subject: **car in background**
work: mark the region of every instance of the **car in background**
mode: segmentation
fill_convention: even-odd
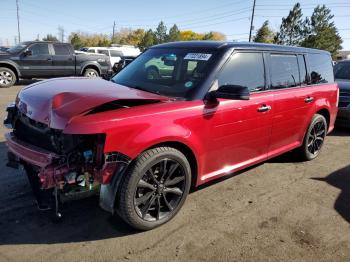
[[[108,78],[111,74],[111,65],[108,57],[99,55],[84,55],[82,54],[76,55],[73,48],[70,44],[65,43],[38,41],[29,41],[27,42],[23,42],[16,46],[7,50],[5,53],[0,53],[0,87],[9,87],[15,84],[17,80],[21,79],[40,78],[62,77],[67,76],[75,76],[98,77],[100,76]]]
[[[112,67],[115,72],[117,71],[118,65],[122,57],[136,57],[141,53],[139,49],[132,46],[128,46],[120,45],[122,46],[106,47],[84,47],[79,50],[82,51],[89,53],[103,54],[109,57],[111,62]]]
[[[6,52],[9,48],[9,47],[0,46],[0,52]]]
[[[338,84],[340,92],[337,118],[336,122],[337,126],[345,127],[350,128],[350,60],[345,60],[338,62],[334,67],[334,72],[335,78]]]

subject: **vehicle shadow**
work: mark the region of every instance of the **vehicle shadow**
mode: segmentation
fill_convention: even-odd
[[[138,233],[117,216],[113,216],[98,207],[98,197],[69,202],[63,205],[62,212],[64,217],[62,222],[58,223],[53,223],[50,211],[41,212],[37,209],[34,201],[34,197],[24,172],[6,166],[7,152],[6,146],[4,142],[0,142],[0,172],[2,182],[0,188],[0,245],[13,244],[46,244],[89,241],[103,239],[113,238]]]
[[[41,81],[41,79],[22,79],[20,80],[15,84],[16,86],[21,85],[19,86],[24,85],[24,86],[28,85]]]
[[[339,127],[335,127],[334,131],[333,131],[327,136],[336,136],[345,137],[350,136],[350,130],[349,128]]]
[[[314,180],[326,182],[331,185],[341,190],[341,191],[334,204],[334,208],[343,218],[345,220],[350,223],[350,165],[347,166],[332,173],[326,177],[318,177],[310,178]]]

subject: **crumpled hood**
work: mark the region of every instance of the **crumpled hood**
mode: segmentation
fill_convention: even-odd
[[[94,79],[88,78],[57,78],[36,83],[28,86],[21,90],[17,98],[16,103],[19,110],[31,119],[48,125],[49,127],[62,130],[73,117],[80,115],[107,103],[122,100],[144,100],[145,104],[149,101],[165,101],[169,98],[120,85],[98,78]]]

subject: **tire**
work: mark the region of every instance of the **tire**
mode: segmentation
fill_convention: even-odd
[[[156,67],[150,66],[152,67],[147,68],[146,73],[146,78],[151,80],[154,79],[159,79],[160,77],[158,69]]]
[[[90,68],[86,68],[88,69],[85,69],[83,74],[85,78],[86,77],[93,78],[99,77],[99,74],[97,70]]]
[[[169,147],[158,147],[143,152],[134,162],[126,173],[121,185],[119,196],[119,203],[117,212],[125,222],[134,228],[140,230],[149,230],[159,226],[171,220],[178,212],[181,208],[189,192],[191,184],[191,170],[190,165],[186,157],[179,150]],[[166,171],[163,174],[164,166]]]
[[[17,79],[16,75],[11,69],[4,67],[0,67],[0,88],[7,88],[12,86],[16,83]]]
[[[313,117],[305,135],[303,143],[300,149],[300,155],[303,161],[309,161],[314,159],[319,155],[321,150],[324,143],[325,138],[327,134],[328,126],[325,117],[319,114],[315,114]]]

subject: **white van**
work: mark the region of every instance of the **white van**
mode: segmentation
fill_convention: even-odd
[[[123,56],[128,56],[135,57],[139,55],[141,53],[139,49],[132,46],[126,46],[120,45],[122,46],[104,47],[85,47],[80,49],[80,51],[82,51],[90,53],[96,53],[103,54],[109,56],[111,64],[114,70],[117,66],[119,62]]]

